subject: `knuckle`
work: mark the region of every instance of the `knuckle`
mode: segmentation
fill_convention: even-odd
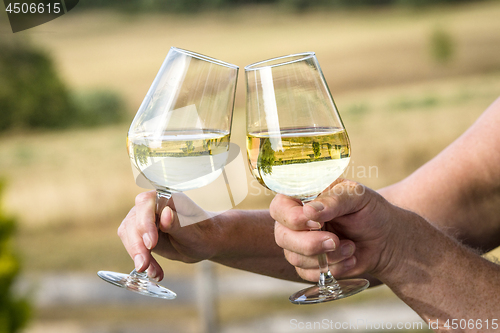
[[[328,252],[326,253],[328,265],[335,265],[345,259],[337,253],[339,252],[337,251],[331,251],[333,252]]]
[[[275,234],[275,240],[277,245],[282,248],[285,248],[285,244],[284,240],[285,236],[286,233],[284,232],[280,229],[276,229]]]
[[[306,256],[310,256],[318,254],[322,251],[320,250],[318,250],[318,245],[314,242],[308,241],[310,242],[301,242],[302,246],[300,253]]]
[[[278,222],[276,220],[274,227],[274,232],[275,242],[276,242],[278,246],[282,247],[282,243],[284,227]]]
[[[296,267],[296,271],[301,278],[307,281],[316,282],[317,282],[319,278],[319,272],[318,274],[317,270],[305,269],[301,269],[303,268]]]
[[[291,229],[302,229],[302,224],[298,217],[296,215],[290,214],[289,215],[286,219],[285,222]]]
[[[156,231],[157,230],[155,220],[155,216],[153,215],[148,215],[150,214],[143,216],[137,220],[137,223],[132,226],[138,234],[143,235],[141,234],[148,233],[152,233]]]
[[[135,199],[135,203],[136,205],[140,205],[147,201],[151,200],[152,197],[151,192],[142,192],[137,195]]]
[[[117,235],[121,238],[123,238],[125,236],[126,232],[124,224],[123,223],[118,227],[117,231]]]
[[[145,248],[144,244],[140,241],[135,241],[129,245],[131,246],[129,247],[130,251],[129,251],[132,256],[132,257],[137,254],[142,253]]]
[[[143,218],[139,219],[138,224],[138,229],[139,229],[143,232],[144,232],[151,229],[155,224],[154,217],[152,216],[144,216]]]
[[[303,267],[303,261],[301,256],[293,252],[285,250],[285,252],[284,250],[285,257],[290,264],[296,267]]]
[[[366,190],[365,186],[361,184],[357,183],[355,183],[353,187],[353,191],[355,195],[359,195],[363,194]]]
[[[272,200],[269,207],[269,212],[272,218],[276,220],[277,220],[277,208],[279,208],[279,204],[278,193]]]

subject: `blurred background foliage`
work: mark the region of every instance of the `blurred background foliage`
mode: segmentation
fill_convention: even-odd
[[[95,89],[73,92],[61,78],[49,53],[35,46],[27,39],[21,38],[0,38],[0,132],[8,130],[49,129],[59,129],[78,126],[93,126],[117,123],[124,119],[127,110],[124,101],[120,95],[108,89]]]
[[[449,63],[452,59],[454,55],[456,46],[453,38],[450,32],[449,32],[442,27],[435,27],[432,32],[430,38],[430,51],[433,58],[436,62],[443,64]]]
[[[73,121],[77,108],[71,103],[68,90],[58,75],[49,56],[43,52],[32,47],[28,42],[21,40],[6,40],[0,39],[0,110],[0,130],[25,127],[30,128],[42,127],[47,128],[59,128],[67,126]]]
[[[416,7],[442,3],[446,3],[479,1],[481,0],[124,0],[88,0],[78,4],[84,8],[116,8],[122,10],[145,11],[159,10],[163,11],[184,12],[195,12],[209,9],[228,8],[244,5],[261,4],[268,4],[279,5],[291,8],[298,11],[303,11],[313,7],[342,8],[350,8],[366,6],[387,6],[396,5]]]
[[[16,221],[13,217],[7,216],[4,210],[3,203],[4,182],[0,180],[0,333],[13,333],[18,332],[25,327],[30,316],[31,310],[28,300],[19,296],[13,291],[13,286],[20,273],[20,260],[14,250],[13,243],[13,239],[16,227]]]

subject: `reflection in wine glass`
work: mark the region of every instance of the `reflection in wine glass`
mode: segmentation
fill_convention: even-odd
[[[245,71],[247,87],[247,149],[250,168],[253,175],[262,185],[275,192],[297,198],[304,202],[314,199],[343,173],[350,161],[350,142],[319,65],[314,53],[309,52],[271,59],[246,66]],[[329,270],[326,254],[318,255],[320,271],[320,279],[317,285],[297,292],[290,297],[291,303],[304,304],[324,302],[344,298],[357,293],[367,288],[369,284],[366,279],[335,280]]]
[[[135,117],[128,132],[127,147],[135,176],[139,173],[156,188],[156,214],[157,224],[161,212],[173,194],[202,187],[217,179],[222,172],[228,156],[232,115],[238,70],[237,66],[199,54],[173,47],[171,48]],[[129,275],[106,271],[97,272],[99,276],[112,284],[149,296],[171,299],[176,297],[175,293],[149,280],[145,272],[138,272],[134,269]]]

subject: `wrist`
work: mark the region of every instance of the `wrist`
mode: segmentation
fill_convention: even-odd
[[[393,206],[394,212],[388,216],[391,216],[391,223],[387,223],[388,227],[386,245],[382,252],[379,265],[372,274],[386,284],[397,283],[404,280],[403,275],[412,270],[408,267],[415,255],[415,249],[421,248],[425,242],[425,231],[428,227],[433,228],[428,222],[418,215],[412,212]]]
[[[221,214],[216,215],[211,219],[217,233],[212,239],[216,240],[211,244],[211,255],[208,259],[213,261],[217,261],[228,256],[228,253],[232,253],[230,248],[231,244],[231,235],[235,232],[233,230],[235,221],[238,221],[239,211],[235,210],[229,210]]]
[[[213,254],[209,259],[213,261],[220,262],[230,260],[240,260],[243,258],[248,258],[267,257],[273,254],[277,248],[282,256],[282,250],[276,244],[274,240],[274,221],[270,216],[268,210],[240,210],[232,209],[216,216],[213,218],[219,232],[217,237],[217,241],[213,243]]]

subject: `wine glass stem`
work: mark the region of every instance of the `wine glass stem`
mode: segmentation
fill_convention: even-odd
[[[321,286],[329,285],[337,282],[331,273],[328,266],[327,257],[325,253],[318,255],[318,260],[320,271],[320,276],[318,284]]]
[[[158,190],[157,188],[156,193],[156,205],[155,218],[155,222],[158,229],[159,227],[161,214],[163,210],[167,205],[170,198],[171,198],[172,194],[170,191],[164,190]]]
[[[328,287],[326,286],[332,287],[336,290],[339,290],[341,294],[341,289],[336,279],[334,278],[329,269],[327,257],[326,253],[318,255],[318,261],[320,272],[320,276],[318,284],[319,287]],[[326,225],[324,224],[321,228],[315,229],[310,230],[322,231],[326,231]],[[302,200],[303,204],[305,204],[313,199],[307,200]]]
[[[318,284],[319,288],[327,288],[332,290],[336,293],[341,294],[342,292],[341,288],[337,281],[331,273],[329,269],[327,256],[325,252],[322,254],[318,255],[318,261],[320,272],[320,276]],[[325,230],[326,228],[324,224],[320,230]]]

